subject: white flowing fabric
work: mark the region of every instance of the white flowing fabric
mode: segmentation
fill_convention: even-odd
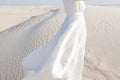
[[[63,24],[60,29],[55,36],[51,41],[37,49],[31,53],[26,57],[23,59],[22,64],[22,65],[24,69],[29,71],[31,70],[39,72],[45,67],[49,65],[50,64],[52,64],[51,70],[51,74],[52,74],[54,78],[62,78],[66,77],[67,79],[68,80],[81,80],[82,76],[84,61],[84,57],[86,41],[86,26],[84,17],[83,12],[85,8],[84,2],[80,0],[64,0],[65,9],[68,15],[67,16]]]

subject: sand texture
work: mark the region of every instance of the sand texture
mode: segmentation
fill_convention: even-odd
[[[26,9],[25,15],[22,14],[21,17],[19,16],[21,14],[16,13],[17,8],[15,6],[11,11],[11,8],[9,12],[9,8],[1,7],[0,7],[0,13],[2,17],[0,20],[0,21],[4,21],[2,19],[7,18],[5,14],[3,13],[6,13],[8,17],[9,15],[10,17],[13,13],[18,17],[17,21],[20,18],[21,18],[21,22],[16,22],[16,18],[12,19],[14,20],[9,20],[13,18],[6,19],[9,23],[6,22],[0,23],[0,74],[0,80],[21,80],[23,76],[23,70],[20,64],[22,59],[28,54],[37,48],[46,43],[53,38],[56,33],[59,29],[64,20],[66,15],[63,9],[55,9],[49,10],[52,8],[47,7],[46,6],[44,11],[43,7],[39,7],[38,11],[34,12],[34,8]],[[120,78],[120,8],[116,7],[88,6],[85,12],[85,16],[87,23],[87,42],[86,47],[85,60],[83,76],[83,80],[119,80]],[[35,80],[52,80],[48,74],[43,74],[42,77],[41,77],[33,72],[31,72],[29,77],[33,76]],[[26,18],[26,16],[29,12],[30,9],[32,13],[28,16]],[[7,27],[1,27],[1,25],[5,25],[6,23]],[[11,27],[14,23],[16,25],[12,27]],[[1,11],[2,10],[7,10],[5,11],[7,12]],[[14,12],[10,13],[13,9]],[[23,8],[24,10],[24,7],[22,7],[21,12]],[[38,12],[40,11],[41,13]],[[42,78],[45,77],[47,78]]]

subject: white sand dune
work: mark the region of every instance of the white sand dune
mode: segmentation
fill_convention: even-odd
[[[88,32],[86,49],[85,58],[85,65],[83,75],[83,80],[119,80],[120,78],[120,28],[120,8],[114,7],[95,7],[90,6],[92,7],[87,7],[85,14],[86,19],[87,23],[87,30]],[[52,39],[56,33],[59,29],[61,25],[64,20],[66,15],[63,9],[55,9],[45,13],[41,15],[39,15],[35,13],[34,16],[29,18],[25,21],[21,23],[3,31],[3,29],[0,33],[0,80],[21,80],[23,76],[23,70],[20,64],[22,59],[28,54],[34,50],[38,47]],[[46,76],[46,78],[41,78],[39,79],[40,76],[34,75],[36,73],[32,72],[31,71],[30,76],[31,76],[38,79],[35,80],[51,80],[48,74],[43,74],[42,77]],[[47,7],[49,11],[50,7]],[[42,13],[45,10],[41,10]]]
[[[39,15],[44,13],[52,8],[53,8],[53,6],[49,6],[49,8],[45,6],[39,6],[41,7],[37,6],[15,6],[17,7],[9,6],[0,6],[0,32],[5,30],[6,29],[7,29],[22,22],[26,20],[32,16],[34,16]]]

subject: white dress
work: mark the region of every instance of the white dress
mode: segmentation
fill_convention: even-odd
[[[83,13],[85,8],[84,2],[80,0],[63,0],[64,4],[64,7],[67,14],[67,16],[63,24],[60,29],[52,40],[38,48],[23,59],[22,63],[21,63],[24,69],[25,70],[38,72],[42,74],[42,70],[49,66],[49,72],[53,78],[65,78],[68,80],[81,80],[82,76],[84,61],[84,57],[86,41],[86,26],[84,17]],[[28,80],[26,79],[24,78],[24,80]]]

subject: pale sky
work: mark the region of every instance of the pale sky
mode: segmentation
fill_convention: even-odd
[[[48,4],[52,5],[50,4],[57,5],[61,5],[62,4],[62,0],[0,0],[0,5],[50,5]]]
[[[10,5],[17,5],[15,6],[19,5],[23,6],[21,5],[27,5],[25,6],[30,5],[49,5],[47,4],[61,5],[62,4],[62,0],[0,0],[0,5],[2,6],[3,5],[7,5],[5,6]],[[103,3],[103,5],[106,4],[120,4],[120,0],[85,0],[87,4],[88,4],[102,5]]]

